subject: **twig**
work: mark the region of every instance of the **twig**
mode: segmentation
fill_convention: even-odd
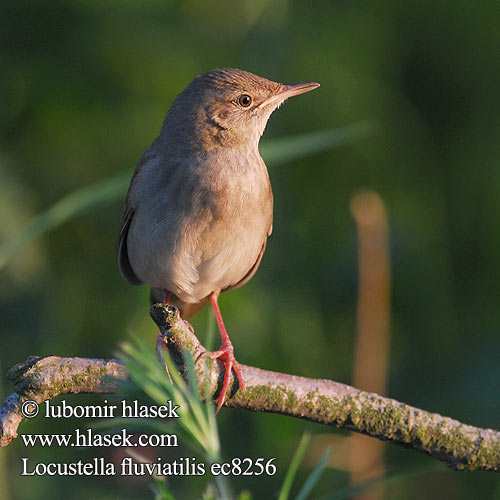
[[[38,404],[62,394],[75,393],[114,393],[118,391],[122,382],[129,377],[126,369],[118,360],[111,360],[80,358],[63,358],[55,356],[39,357],[31,356],[23,363],[17,364],[8,371],[7,378],[14,381],[15,392],[8,397],[0,409],[0,446],[5,446],[18,436],[17,431],[23,417],[21,406],[25,401],[34,401]]]
[[[402,445],[425,453],[458,470],[479,470],[500,471],[500,432],[490,429],[483,429],[464,424],[450,418],[418,409],[400,402],[329,380],[313,379],[268,371],[240,364],[246,385],[246,392],[238,391],[235,385],[225,406],[248,409],[253,411],[279,413],[358,432]],[[126,370],[118,361],[75,358],[60,358],[52,356],[47,358],[29,358],[27,362],[12,368],[8,375],[15,383],[16,392],[7,398],[0,412],[0,444],[5,446],[17,436],[17,428],[21,421],[20,406],[23,401],[32,399],[39,403],[60,394],[85,392],[92,393],[116,393],[121,382],[127,378]],[[151,315],[160,328],[173,358],[182,373],[184,367],[181,353],[187,348],[194,358],[201,391],[207,388],[215,398],[222,382],[223,366],[221,362],[202,355],[206,351],[192,331],[181,319],[175,307],[156,304],[152,307]]]

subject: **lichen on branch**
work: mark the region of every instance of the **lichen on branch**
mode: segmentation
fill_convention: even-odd
[[[437,414],[425,411],[397,401],[329,380],[313,379],[269,371],[240,364],[246,387],[246,392],[239,390],[236,379],[232,378],[226,406],[261,412],[278,413],[357,432],[405,446],[430,455],[454,469],[500,471],[500,432],[490,429],[477,428]],[[16,392],[8,397],[0,411],[0,445],[5,446],[17,436],[17,429],[22,419],[20,404],[30,398],[38,403],[64,393],[112,393],[120,391],[120,385],[128,376],[125,367],[117,360],[48,357],[44,358],[33,357],[11,369],[8,375],[14,382]],[[190,327],[181,319],[175,307],[156,303],[151,310],[151,315],[159,327],[168,350],[178,369],[183,374],[185,368],[182,354],[186,348],[194,360],[201,393],[216,398],[221,387],[224,373],[223,362],[210,358]]]

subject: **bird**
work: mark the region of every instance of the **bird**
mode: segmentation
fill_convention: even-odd
[[[273,196],[268,171],[258,149],[259,142],[271,114],[290,97],[308,92],[320,86],[315,82],[281,84],[240,69],[216,68],[194,78],[177,96],[167,113],[158,136],[140,158],[132,177],[126,197],[121,228],[116,244],[119,269],[125,280],[134,285],[150,284],[152,301],[175,305],[184,320],[197,313],[208,301],[214,311],[222,342],[220,349],[207,354],[213,359],[220,359],[224,366],[224,379],[218,399],[217,413],[225,401],[232,371],[236,376],[240,390],[245,388],[240,367],[234,355],[234,349],[224,324],[218,302],[220,292],[240,287],[251,279],[259,266],[273,227]]]

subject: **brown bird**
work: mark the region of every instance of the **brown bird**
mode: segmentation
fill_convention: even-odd
[[[182,318],[186,319],[200,310],[208,299],[215,313],[222,340],[220,350],[208,354],[213,358],[220,358],[224,361],[225,375],[218,402],[218,411],[224,402],[232,369],[236,374],[240,387],[244,389],[244,382],[222,319],[218,303],[219,292],[240,287],[253,276],[259,265],[272,229],[273,211],[273,197],[267,169],[259,153],[258,144],[270,116],[286,99],[316,89],[320,84],[311,82],[288,85],[277,83],[239,69],[215,69],[195,78],[176,98],[167,114],[158,137],[141,157],[133,175],[126,199],[122,225],[117,244],[118,262],[122,276],[133,285],[148,283],[151,287],[152,302],[170,302],[180,309]]]

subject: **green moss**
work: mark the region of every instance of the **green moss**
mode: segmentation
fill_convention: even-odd
[[[272,409],[281,408],[286,397],[286,392],[279,388],[262,385],[248,387],[245,392],[239,391],[238,392],[235,397],[243,401],[253,402],[259,404],[264,404],[265,409]]]
[[[70,374],[72,368],[72,364],[60,364],[58,372],[51,374],[50,387],[41,387],[36,383],[30,386],[26,393],[45,398],[51,398],[61,394],[77,392],[83,387],[88,386],[95,386],[100,384],[102,380],[107,374],[107,369],[103,366],[94,367],[88,366],[83,373]],[[34,373],[40,373],[43,367],[34,367]]]
[[[288,391],[286,397],[286,401],[285,403],[288,408],[292,409],[296,407],[298,403],[298,399],[294,392]]]

